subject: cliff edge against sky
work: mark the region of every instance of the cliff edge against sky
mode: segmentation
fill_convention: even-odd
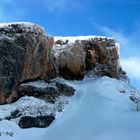
[[[50,80],[59,76],[65,79],[74,80],[82,80],[86,74],[87,75],[108,76],[114,78],[127,80],[127,77],[125,73],[122,69],[119,62],[119,46],[115,39],[110,37],[92,36],[66,37],[51,37],[46,35],[43,28],[35,24],[29,23],[9,23],[7,24],[0,24],[0,104],[10,103],[16,100],[21,97],[19,89],[21,84],[31,81],[44,80],[47,82]],[[29,93],[27,89],[25,95]]]

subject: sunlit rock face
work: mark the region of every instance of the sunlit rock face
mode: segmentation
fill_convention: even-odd
[[[43,29],[39,26],[31,23],[11,23],[7,24],[0,24],[0,97],[0,104],[4,103],[11,102],[12,99],[17,96],[16,91],[19,82],[27,81],[33,79],[43,79],[47,74],[50,68],[50,51],[53,43],[53,39],[49,37],[46,36]]]
[[[119,46],[113,38],[107,37],[88,36],[70,37],[51,37],[47,36],[43,28],[38,25],[31,23],[9,23],[7,24],[0,24],[0,104],[10,103],[16,100],[20,97],[19,88],[21,84],[33,81],[44,80],[48,82],[52,79],[58,77],[58,76],[69,80],[82,80],[86,74],[101,76],[108,76],[114,78],[121,79],[127,79],[125,72],[122,69],[119,63]],[[22,95],[27,95],[32,92],[30,92],[30,88],[27,88],[24,94],[22,90]],[[47,91],[42,91],[45,93]]]
[[[58,75],[66,79],[72,79],[72,80],[76,79],[78,80],[83,78],[84,76],[85,67],[86,67],[85,63],[86,53],[81,45],[82,44],[70,44],[68,43],[64,44],[60,44],[61,42],[61,40],[56,40],[53,46],[53,53],[55,69],[57,70],[55,70],[58,74]]]
[[[107,37],[87,36],[80,36],[76,37],[55,37],[55,42],[53,46],[54,62],[56,66],[57,71],[61,77],[68,79],[75,79],[80,80],[78,79],[83,79],[85,72],[92,71],[94,75],[103,76],[108,76],[114,78],[118,78],[124,77],[125,79],[125,72],[122,71],[119,61],[119,46],[114,39],[114,38]]]

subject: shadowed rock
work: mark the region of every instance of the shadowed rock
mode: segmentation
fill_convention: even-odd
[[[19,122],[18,126],[19,124],[19,127],[24,128],[29,128],[34,127],[43,128],[47,127],[54,121],[55,117],[53,115],[49,115],[47,116],[36,116],[38,117],[25,116],[20,118]]]
[[[122,79],[128,80],[126,74],[122,69],[119,62],[119,46],[114,38],[106,37],[87,36],[81,37],[54,37],[54,38],[46,36],[44,30],[39,26],[35,24],[29,23],[11,23],[7,24],[0,24],[0,104],[10,103],[16,100],[22,96],[27,94],[40,96],[43,95],[50,95],[45,93],[52,93],[49,97],[52,101],[56,92],[51,86],[48,92],[48,88],[44,90],[29,86],[26,85],[26,88],[21,86],[22,83],[26,83],[33,81],[44,80],[48,82],[52,79],[58,76],[62,77],[69,80],[82,80],[87,72],[92,71],[92,75],[104,76],[108,76],[113,78]]]
[[[41,98],[48,101],[48,102],[55,103],[55,102],[60,95],[70,96],[74,95],[75,89],[73,87],[69,86],[63,82],[59,81],[55,81],[54,79],[54,81],[47,83],[44,81],[27,82],[19,85],[18,92],[18,97],[17,99],[21,97],[26,95]]]
[[[114,38],[106,37],[86,36],[80,36],[78,37],[55,37],[55,42],[53,46],[54,62],[55,67],[56,65],[56,72],[61,76],[66,79],[71,79],[71,80],[75,79],[78,80],[83,79],[84,76],[87,71],[91,71],[92,70],[94,75],[103,76],[108,76],[114,78],[120,79],[121,78],[127,79],[127,75],[123,72],[119,62],[119,46],[117,42],[116,43]]]
[[[39,26],[34,24],[28,23],[10,23],[8,24],[0,24],[0,104],[4,103],[8,103],[12,101],[17,95],[17,92],[16,92],[19,81],[20,82],[26,81],[34,79],[44,79],[51,68],[50,51],[53,43],[53,39],[49,37],[46,36],[43,29]]]

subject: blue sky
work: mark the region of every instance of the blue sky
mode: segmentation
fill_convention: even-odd
[[[115,37],[121,46],[121,62],[124,68],[127,72],[131,80],[133,85],[140,89],[140,46],[139,48],[140,40],[140,0],[0,0],[0,22],[5,22],[24,21],[33,22],[41,25],[45,28],[46,32],[50,35],[104,35],[111,36]]]

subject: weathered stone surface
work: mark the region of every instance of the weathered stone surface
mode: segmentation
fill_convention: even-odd
[[[74,88],[67,85],[63,82],[59,81],[55,81],[54,79],[54,81],[47,83],[44,81],[27,82],[24,84],[20,84],[18,90],[18,95],[17,99],[21,98],[21,97],[26,95],[41,98],[48,101],[48,102],[55,103],[60,95],[70,96],[74,95],[75,90]]]
[[[86,71],[93,71],[95,75],[102,76],[107,76],[120,79],[119,78],[121,77],[126,78],[126,74],[124,73],[123,72],[119,63],[119,46],[115,41],[113,38],[101,37],[89,36],[86,36],[82,37],[55,37],[55,42],[53,47],[54,59],[54,63],[56,67],[58,75],[62,76],[63,78],[70,79],[74,79],[78,80],[83,78],[85,74]]]
[[[93,75],[103,76],[107,76],[120,79],[127,79],[125,72],[122,69],[119,63],[119,53],[118,55],[119,46],[113,38],[107,37],[86,36],[82,37],[54,37],[54,38],[46,36],[43,29],[39,26],[34,24],[28,23],[11,23],[7,24],[0,24],[0,104],[10,103],[16,100],[24,95],[39,96],[50,99],[53,102],[56,96],[61,91],[59,91],[57,86],[57,94],[55,88],[50,87],[46,89],[41,89],[27,85],[26,86],[21,86],[22,83],[30,82],[31,81],[44,80],[48,82],[52,79],[58,76],[62,77],[66,79],[75,80],[81,80],[87,72],[92,71]],[[71,94],[67,89],[65,94]],[[62,94],[64,89],[58,84],[61,88]]]
[[[63,46],[62,41],[60,44],[56,44],[57,42],[59,43],[59,41],[56,41],[54,46],[53,47],[54,63],[56,69],[56,73],[60,76],[66,79],[76,79],[78,80],[83,79],[84,75],[85,65],[85,60],[86,54],[84,50],[83,49],[80,44],[64,44]]]
[[[15,122],[17,124],[19,124],[19,120],[24,117],[28,117],[29,116],[34,118],[34,117],[36,118],[44,116],[52,116],[57,117],[57,113],[62,112],[65,107],[69,104],[69,96],[60,96],[55,103],[51,103],[47,101],[44,99],[37,98],[28,96],[23,96],[25,97],[21,97],[20,99],[9,106],[4,106],[6,105],[1,106],[0,111],[1,109],[1,117],[0,121],[3,120],[7,120]],[[29,123],[28,125],[30,125]],[[5,112],[7,113],[4,113]]]
[[[38,117],[25,116],[20,118],[19,123],[18,125],[22,128],[29,128],[34,127],[43,128],[47,127],[54,121],[55,117],[53,115],[49,115],[47,116],[36,116]]]
[[[0,104],[5,103],[11,102],[12,99],[17,96],[16,92],[17,88],[19,82],[27,81],[33,79],[42,79],[46,76],[49,71],[51,67],[50,56],[50,51],[53,43],[53,39],[49,37],[46,37],[46,36],[43,30],[40,26],[34,24],[28,23],[10,23],[8,24],[0,24]]]

